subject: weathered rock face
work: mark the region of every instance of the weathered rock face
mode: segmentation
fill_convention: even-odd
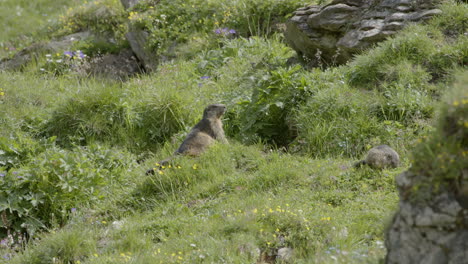
[[[387,232],[386,245],[388,251],[386,263],[391,264],[421,263],[428,264],[450,263],[457,264],[468,264],[468,99],[468,71],[457,83],[444,97],[441,101],[439,112],[439,118],[434,131],[428,138],[414,147],[412,165],[408,170],[397,177],[396,182],[400,197],[399,208]]]
[[[454,195],[450,193],[443,193],[437,196],[428,204],[416,204],[404,199],[405,195],[405,191],[412,187],[415,181],[419,181],[418,176],[406,171],[397,178],[397,185],[401,196],[400,208],[394,218],[391,226],[387,232],[386,246],[388,251],[386,263],[405,264],[421,263],[428,264],[451,263],[457,264],[468,263],[468,208],[463,208],[459,203]]]
[[[146,70],[149,71],[155,70],[158,64],[158,56],[152,52],[147,47],[148,33],[143,29],[136,27],[132,25],[129,25],[129,31],[126,35],[126,37],[131,47],[131,48]],[[131,8],[140,2],[142,0],[121,0],[122,5],[127,9]]]
[[[286,24],[285,36],[287,41],[299,54],[303,55],[312,61],[312,65],[329,64],[341,64],[347,62],[353,54],[366,48],[394,34],[410,22],[424,21],[434,15],[442,12],[436,7],[440,0],[334,0],[331,4],[323,6],[310,6],[296,10],[294,15]]]
[[[134,27],[130,27],[129,32],[125,35],[129,43],[131,48],[138,58],[142,63],[144,67],[147,71],[151,71],[155,70],[158,64],[158,59],[157,55],[150,51],[146,46],[148,37],[148,33],[143,29],[139,29]]]

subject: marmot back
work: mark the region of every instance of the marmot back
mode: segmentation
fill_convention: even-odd
[[[387,145],[379,145],[369,150],[367,155],[365,159],[354,164],[355,167],[359,167],[363,165],[368,165],[372,168],[376,169],[391,168],[395,168],[399,166],[400,161],[399,156],[397,152]]]
[[[212,144],[217,140],[224,143],[228,143],[222,125],[221,116],[226,112],[226,106],[222,104],[213,104],[206,107],[204,110],[202,119],[195,125],[180,146],[174,153],[175,156],[180,154],[184,155],[197,156],[204,152],[208,146]],[[171,157],[158,163],[161,165],[167,164],[172,158]],[[154,169],[150,169],[145,173],[150,174],[154,174]]]

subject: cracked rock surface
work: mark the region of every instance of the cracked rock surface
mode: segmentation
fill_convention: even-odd
[[[374,44],[387,38],[403,28],[409,23],[423,21],[442,11],[435,7],[441,1],[433,0],[334,0],[329,5],[321,6],[312,5],[295,11],[292,18],[287,22],[285,34],[286,40],[298,53],[312,60],[312,65],[329,64],[344,64],[357,52],[367,48]]]
[[[408,171],[401,174],[397,179],[397,186],[400,193],[400,199],[399,210],[396,214],[390,227],[387,231],[386,245],[388,252],[386,260],[386,264],[411,264],[415,263],[434,264],[444,263],[463,264],[468,263],[468,208],[464,208],[457,200],[454,193],[444,192],[433,198],[430,202],[422,203],[414,203],[406,199],[406,190],[412,187],[414,182],[420,182],[424,177],[416,175]]]

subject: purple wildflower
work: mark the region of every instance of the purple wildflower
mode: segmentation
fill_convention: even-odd
[[[202,76],[201,79],[209,79],[211,77],[209,76]]]
[[[221,34],[221,29],[217,29],[213,32],[215,32],[215,34]]]
[[[0,245],[5,246],[9,243],[8,242],[7,238],[4,239],[0,241]]]
[[[13,173],[15,175],[19,173],[15,171],[11,173]]]
[[[78,210],[76,208],[71,208],[71,213],[74,213]]]
[[[73,57],[74,53],[73,55],[73,52],[69,51],[65,51],[64,54],[64,55],[69,57]]]
[[[236,34],[237,33],[236,30],[232,29],[230,29],[229,32],[231,34]]]
[[[78,51],[74,54],[77,56],[82,59],[86,56],[82,51]]]
[[[0,173],[0,177],[4,177],[5,175],[6,174]]]

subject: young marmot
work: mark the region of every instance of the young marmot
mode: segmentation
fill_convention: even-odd
[[[208,146],[212,144],[217,140],[223,143],[228,143],[222,125],[221,116],[226,112],[226,106],[222,104],[213,104],[206,107],[204,110],[202,119],[195,125],[180,146],[174,153],[174,155],[184,155],[197,156],[204,152]],[[172,158],[171,157],[158,163],[161,165],[167,164]],[[154,169],[150,169],[145,173],[150,174],[154,174]]]
[[[355,167],[360,167],[363,165],[367,165],[375,169],[391,168],[395,168],[399,166],[399,156],[397,152],[387,145],[380,145],[370,149],[365,159],[354,164]]]

